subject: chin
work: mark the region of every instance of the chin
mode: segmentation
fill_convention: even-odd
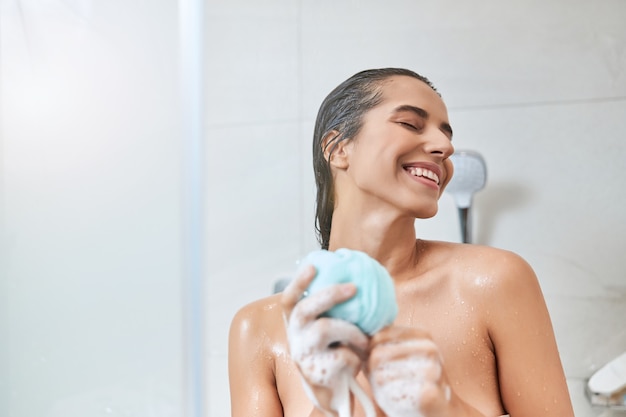
[[[423,207],[419,209],[414,212],[414,217],[418,219],[428,219],[433,217],[437,214],[438,210],[438,205],[433,206],[435,207]]]

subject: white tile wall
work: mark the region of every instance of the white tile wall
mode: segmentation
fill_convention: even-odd
[[[313,229],[314,191],[310,152],[314,118],[320,102],[333,87],[360,69],[387,66],[405,66],[430,77],[446,99],[455,131],[455,147],[479,150],[488,162],[489,186],[474,197],[475,240],[518,252],[532,264],[539,276],[553,321],[577,417],[601,416],[603,410],[590,407],[583,395],[584,381],[599,367],[626,349],[626,258],[621,254],[626,244],[626,175],[622,168],[626,159],[626,4],[621,0],[496,1],[422,0],[210,0],[205,3],[206,192],[208,401],[210,416],[228,416],[227,335],[231,317],[245,303],[269,294],[276,279],[294,271],[296,260],[316,247]],[[0,2],[1,159],[0,227],[3,312],[0,320],[12,342],[1,343],[0,414],[9,416],[182,415],[180,321],[180,150],[177,79],[178,39],[177,2],[9,1]],[[442,196],[438,217],[415,223],[420,237],[459,240],[457,214],[451,197]]]
[[[209,144],[207,150],[207,228],[208,246],[207,259],[209,280],[208,289],[208,299],[210,323],[209,339],[211,348],[222,354],[226,352],[226,334],[232,316],[238,307],[261,295],[270,295],[274,281],[282,274],[292,274],[296,261],[303,255],[299,252],[300,222],[300,188],[298,158],[299,152],[298,129],[296,123],[278,124],[269,123],[264,125],[207,129]]]
[[[209,125],[228,125],[265,124],[272,122],[297,121],[299,114],[300,81],[298,70],[299,60],[298,39],[298,6],[296,2],[283,0],[260,1],[210,1],[206,6],[206,120]]]
[[[489,186],[475,196],[474,220],[476,241],[516,251],[530,261],[540,278],[552,316],[577,415],[582,417],[600,415],[603,410],[591,409],[583,395],[584,380],[605,362],[626,348],[626,336],[623,325],[626,264],[620,253],[626,242],[625,193],[626,177],[621,168],[626,157],[623,136],[626,132],[626,30],[623,25],[626,9],[624,2],[561,1],[545,2],[521,1],[504,3],[491,0],[470,3],[450,0],[437,2],[387,1],[301,1],[290,25],[298,33],[297,74],[301,154],[285,156],[301,167],[292,173],[300,176],[300,239],[293,240],[303,254],[312,249],[314,188],[311,172],[310,147],[314,118],[321,100],[337,84],[361,69],[386,66],[406,66],[431,78],[448,103],[455,134],[455,147],[479,150],[488,161]],[[415,223],[419,234],[425,238],[459,239],[456,209],[450,197],[444,194],[437,218]],[[231,284],[247,288],[235,298],[241,301],[266,295],[266,284],[259,285],[257,275]],[[256,45],[246,32],[234,40],[222,39],[216,49],[219,56],[245,42]],[[216,388],[225,377],[217,368],[211,372],[214,390],[210,398],[223,398],[224,388]],[[284,251],[275,254],[278,266],[275,276],[283,272]],[[225,330],[210,333],[210,338],[225,339]],[[267,119],[268,126],[281,116],[283,108]],[[277,2],[263,6],[277,12],[283,5]],[[263,68],[253,56],[248,63],[252,68]],[[257,251],[268,252],[266,246],[245,253],[246,259]],[[220,350],[211,356],[220,361],[226,352]],[[276,55],[273,62],[285,62],[289,57]],[[285,243],[277,237],[270,245],[280,247]],[[220,415],[227,414],[228,407],[216,406]],[[249,218],[264,217],[260,213],[248,212]],[[215,308],[233,309],[229,302]],[[245,24],[250,13],[245,13],[239,24]],[[267,200],[268,205],[277,209],[280,204]],[[255,34],[264,39],[274,32]]]

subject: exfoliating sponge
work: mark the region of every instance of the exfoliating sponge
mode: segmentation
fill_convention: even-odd
[[[328,311],[324,315],[349,321],[359,327],[365,334],[372,335],[393,322],[397,315],[398,309],[393,281],[386,269],[374,259],[363,252],[343,248],[335,251],[319,250],[311,252],[301,261],[301,265],[312,264],[316,269],[316,276],[306,291],[310,294],[335,284],[348,283],[354,283],[357,288],[356,295],[346,301],[335,306]]]

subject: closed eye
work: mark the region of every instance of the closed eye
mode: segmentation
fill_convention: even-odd
[[[418,131],[420,129],[414,125],[410,123],[404,122],[398,122],[399,124],[408,128],[412,130]]]

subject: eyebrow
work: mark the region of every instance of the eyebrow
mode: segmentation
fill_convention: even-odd
[[[419,117],[425,119],[429,119],[429,113],[425,110],[421,108],[415,106],[409,105],[400,105],[394,109],[393,113],[405,112],[407,111],[413,113]],[[440,129],[444,131],[449,134],[451,139],[453,135],[453,130],[450,124],[445,122],[440,125]]]

